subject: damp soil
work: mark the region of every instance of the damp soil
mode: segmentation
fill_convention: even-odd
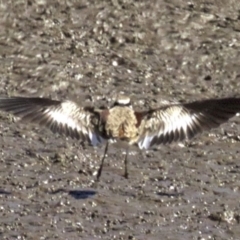
[[[162,239],[181,240],[192,239],[240,239],[240,172],[239,149],[240,118],[236,117],[219,128],[203,134],[189,142],[158,147],[148,151],[140,151],[135,148],[130,148],[129,163],[129,180],[123,177],[123,167],[124,149],[111,145],[103,170],[100,182],[95,182],[95,175],[105,146],[94,148],[83,143],[52,134],[49,130],[19,123],[9,115],[0,113],[0,239]],[[110,105],[120,91],[132,96],[136,110],[159,106],[162,101],[191,101],[195,99],[235,96],[239,96],[240,88],[240,5],[239,1],[228,0],[188,1],[181,0],[169,1],[157,0],[153,1],[115,0],[54,1],[36,0],[2,0],[0,4],[0,95],[40,96],[61,99],[72,99],[83,105]]]

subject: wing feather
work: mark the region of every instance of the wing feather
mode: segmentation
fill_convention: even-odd
[[[202,131],[217,127],[226,121],[240,111],[240,98],[226,98],[224,99],[214,99],[192,102],[193,103],[167,105],[157,109],[151,110],[147,112],[137,113],[138,116],[143,116],[139,128],[139,137],[137,141],[139,147],[146,149],[156,144],[165,144],[178,141],[182,141],[185,139],[190,139]]]
[[[81,107],[75,103],[71,101],[58,101],[45,98],[41,98],[7,97],[0,97],[0,110],[4,111],[9,112],[18,117],[23,121],[37,124],[48,127],[51,131],[55,133],[57,132],[73,138],[85,140],[89,141],[92,145],[96,145],[104,141],[104,139],[93,124],[92,118],[97,118],[100,116],[93,109]]]

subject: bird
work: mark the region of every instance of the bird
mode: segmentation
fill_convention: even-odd
[[[123,177],[128,178],[128,156],[129,146],[136,145],[141,149],[147,149],[155,145],[166,144],[191,139],[198,134],[219,126],[233,117],[240,111],[240,98],[234,97],[205,99],[182,103],[173,103],[165,104],[153,109],[148,109],[140,111],[135,111],[132,105],[131,99],[128,95],[119,94],[112,106],[97,108],[93,106],[82,106],[73,101],[67,100],[60,101],[48,98],[32,97],[22,97],[18,96],[14,97],[0,97],[0,110],[10,113],[18,117],[24,122],[33,123],[49,128],[53,133],[59,133],[77,140],[87,141],[90,145],[94,146],[105,143],[105,149],[97,173],[97,180],[99,180],[102,172],[104,161],[108,151],[109,142],[123,142],[127,144],[124,162],[125,168]]]

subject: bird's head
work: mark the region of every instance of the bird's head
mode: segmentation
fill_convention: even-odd
[[[131,105],[131,100],[129,96],[123,95],[118,95],[118,96],[115,101],[113,105],[114,106],[131,106],[132,104]]]

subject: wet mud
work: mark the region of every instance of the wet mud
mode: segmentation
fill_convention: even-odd
[[[123,178],[123,169],[124,150],[116,146],[110,146],[109,153],[104,166],[100,183],[95,182],[95,174],[105,147],[92,148],[86,144],[52,134],[49,130],[19,123],[8,114],[0,113],[0,239],[167,239],[171,240],[202,239],[240,239],[239,223],[240,219],[240,173],[239,148],[240,118],[236,117],[219,128],[203,134],[189,142],[167,146],[160,146],[148,151],[140,151],[134,147],[130,149],[129,162],[129,179]],[[141,109],[158,106],[162,100],[173,101],[190,101],[197,99],[216,97],[240,96],[240,12],[240,1],[165,1],[161,0],[151,1],[115,0],[107,1],[39,1],[4,0],[0,2],[0,95],[42,96],[58,99],[72,99],[83,105],[111,105],[116,95],[121,92],[131,95],[136,109]]]

